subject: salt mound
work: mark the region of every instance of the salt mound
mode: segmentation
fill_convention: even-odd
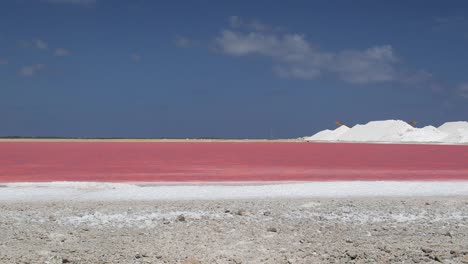
[[[450,134],[451,133],[458,132],[456,131],[460,129],[464,130],[468,130],[468,122],[464,121],[458,121],[454,122],[447,122],[442,125],[438,128],[439,130]]]
[[[318,141],[336,141],[342,134],[346,133],[349,129],[347,126],[341,125],[343,126],[340,126],[334,130],[328,130],[321,131],[317,133],[310,137],[306,137],[305,140]]]
[[[460,130],[460,137],[458,141],[458,143],[468,143],[468,128],[467,130],[463,129],[465,130]]]
[[[414,128],[402,120],[386,120],[384,121],[372,121],[364,125],[357,125],[348,130],[348,131],[338,138],[338,141],[368,142],[395,142],[396,139],[403,137],[406,132],[411,130]]]
[[[450,134],[444,140],[444,142],[451,143],[468,143],[468,129],[458,129],[457,131]]]
[[[448,135],[444,140],[444,142],[451,143],[468,143],[468,122],[464,121],[459,121],[455,122],[447,122],[440,126],[438,129],[448,134]]]
[[[396,140],[393,142],[442,142],[449,134],[443,132],[433,126],[425,126],[427,127],[419,128],[413,128],[405,133],[400,139],[401,140]]]
[[[330,140],[331,134],[332,132],[333,134],[333,130],[326,129],[326,130],[321,131],[309,137],[306,137],[305,140],[319,141],[322,140]]]
[[[444,137],[444,142],[449,143],[468,143],[468,129],[458,129],[448,134],[448,135],[445,139]]]
[[[351,128],[342,126],[332,131],[330,130],[321,131],[314,135],[304,139],[311,141],[333,141],[356,142],[411,142],[415,143],[419,142],[450,143],[468,143],[468,122],[464,121],[452,122],[448,122],[437,128],[433,126],[428,126],[421,128],[415,128],[403,121],[399,120],[386,120],[382,121],[373,121],[363,125],[357,125]]]

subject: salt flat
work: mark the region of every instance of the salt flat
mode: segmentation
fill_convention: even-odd
[[[330,197],[334,198],[347,197],[418,197],[441,196],[455,196],[468,197],[468,181],[448,181],[444,182],[436,181],[333,181],[329,182],[298,182],[282,183],[276,182],[266,183],[262,182],[254,183],[244,182],[203,184],[205,183],[167,183],[157,184],[153,183],[143,184],[102,183],[90,182],[64,182],[42,183],[14,183],[4,184],[0,190],[0,201],[130,201],[185,200],[206,200],[288,198],[317,198]]]

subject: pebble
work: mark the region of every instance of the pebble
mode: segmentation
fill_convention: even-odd
[[[277,229],[273,227],[270,227],[266,229],[268,230],[266,231],[271,232],[275,232],[276,234],[277,230]]]
[[[247,215],[247,211],[243,209],[239,209],[236,213],[236,215],[242,216],[246,216]]]
[[[433,252],[433,250],[429,248],[427,248],[421,247],[421,249],[424,253],[428,254]]]

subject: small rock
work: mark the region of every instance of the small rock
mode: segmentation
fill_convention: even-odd
[[[358,255],[357,254],[356,252],[350,251],[352,252],[348,251],[347,253],[348,257],[352,260],[356,259]]]
[[[435,261],[440,262],[442,263],[443,261],[441,257],[437,255],[436,255],[429,257]]]
[[[271,212],[267,211],[266,211],[262,214],[265,216],[270,216],[271,214]]]
[[[381,247],[378,247],[380,250],[386,253],[390,254],[391,252],[391,250],[385,246]]]
[[[452,234],[448,231],[445,233],[444,232],[444,236],[449,236],[447,237],[453,238]]]
[[[177,216],[176,220],[180,222],[185,222],[186,220],[185,216],[184,215],[181,215]]]
[[[275,232],[276,234],[277,230],[277,229],[273,227],[270,227],[266,229],[268,230],[266,231],[271,232]]]
[[[247,211],[243,209],[239,209],[236,213],[236,215],[243,216],[247,215]]]
[[[459,257],[460,256],[460,252],[459,252],[455,250],[450,250],[450,254],[454,256],[455,257]]]
[[[242,261],[238,259],[234,258],[230,259],[229,258],[229,263],[236,264],[242,264]]]
[[[433,250],[429,248],[427,248],[421,247],[421,249],[424,253],[428,254],[432,252],[433,252]]]

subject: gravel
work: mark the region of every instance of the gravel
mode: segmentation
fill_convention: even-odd
[[[290,199],[194,201],[144,201],[92,202],[55,201],[43,202],[0,202],[0,263],[232,263],[444,263],[468,263],[468,197],[435,197],[405,198]]]

